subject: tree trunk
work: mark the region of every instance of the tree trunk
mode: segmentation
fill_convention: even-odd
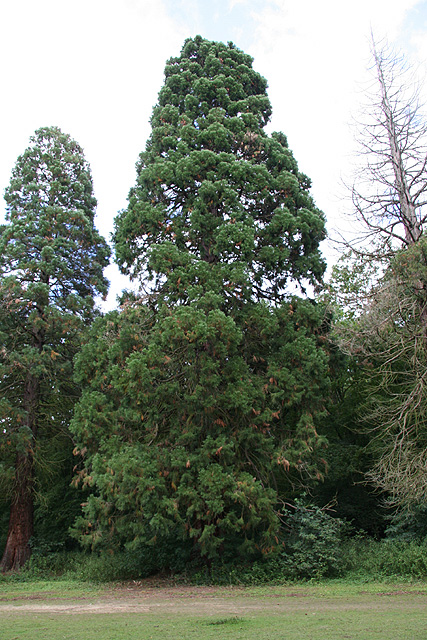
[[[15,483],[11,507],[7,540],[0,566],[2,572],[17,570],[21,568],[29,558],[31,554],[29,542],[34,530],[34,469],[33,450],[37,435],[37,414],[39,399],[39,380],[30,373],[26,379],[23,397],[23,406],[26,410],[26,426],[30,429],[32,437],[24,453],[17,453],[15,468]]]
[[[31,550],[29,545],[29,541],[33,534],[33,493],[32,489],[33,479],[33,464],[32,455],[18,454],[16,462],[16,491],[11,506],[8,535],[6,544],[2,559],[0,563],[0,571],[4,572],[18,570],[24,565],[31,555]]]
[[[397,132],[395,124],[395,112],[389,98],[387,86],[383,71],[383,66],[381,58],[374,49],[375,58],[379,82],[381,87],[382,103],[382,110],[385,117],[385,129],[386,127],[390,148],[390,157],[395,178],[395,189],[399,197],[400,215],[401,221],[404,227],[406,243],[410,245],[418,241],[422,233],[421,225],[416,214],[416,207],[411,195],[408,181],[408,177],[402,157],[402,143]],[[407,143],[407,138],[402,142]]]

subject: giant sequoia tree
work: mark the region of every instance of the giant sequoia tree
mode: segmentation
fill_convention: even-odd
[[[94,314],[94,295],[107,292],[107,283],[101,272],[108,262],[109,248],[94,227],[95,201],[89,167],[78,144],[57,128],[42,128],[35,133],[27,150],[18,159],[5,195],[7,206],[6,224],[0,228],[0,445],[2,486],[10,502],[10,520],[7,541],[0,567],[4,570],[16,569],[23,565],[30,555],[29,541],[33,533],[34,500],[37,487],[37,470],[49,466],[55,441],[66,431],[79,390],[72,380],[72,360],[82,341],[82,331]],[[61,446],[70,448],[71,440],[63,440]]]
[[[275,513],[279,493],[293,480],[320,474],[315,455],[321,440],[316,432],[316,417],[322,410],[322,399],[327,381],[327,356],[323,348],[323,315],[313,302],[287,294],[290,282],[317,286],[324,270],[318,246],[325,234],[323,216],[310,198],[308,178],[299,171],[283,133],[268,135],[263,131],[271,112],[264,79],[252,69],[252,59],[234,46],[197,38],[187,40],[179,57],[170,59],[165,70],[165,82],[152,115],[152,133],[137,165],[137,184],[130,192],[128,208],[117,217],[115,234],[116,256],[121,269],[146,287],[145,296],[125,302],[120,314],[115,312],[95,324],[92,340],[77,360],[80,380],[86,387],[72,426],[84,458],[79,478],[94,488],[81,521],[84,540],[91,544],[160,544],[177,539],[193,541],[196,552],[209,559],[228,550],[246,552],[271,548],[277,541],[278,520]]]

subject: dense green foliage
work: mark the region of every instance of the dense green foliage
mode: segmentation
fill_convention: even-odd
[[[290,281],[318,283],[324,268],[318,245],[324,237],[324,219],[309,196],[309,180],[299,171],[282,133],[269,136],[263,130],[271,112],[264,79],[252,69],[252,59],[232,45],[210,42],[199,37],[186,41],[180,57],[170,60],[165,69],[165,81],[152,117],[152,134],[138,164],[137,185],[130,191],[129,206],[116,219],[115,242],[119,265],[134,278],[152,278],[148,297],[126,301],[120,313],[111,313],[93,326],[91,341],[78,357],[78,378],[85,390],[71,426],[84,457],[80,478],[93,489],[80,524],[83,542],[96,546],[125,546],[136,550],[147,544],[160,548],[174,540],[182,541],[196,555],[208,560],[271,551],[278,543],[277,500],[290,492],[290,483],[320,476],[323,466],[317,454],[322,443],[315,429],[328,385],[328,356],[324,344],[327,327],[322,309],[313,302],[285,293]]]
[[[11,504],[9,535],[2,564],[3,568],[18,568],[29,555],[29,539],[33,534],[33,506],[35,494],[52,483],[58,482],[68,465],[68,478],[71,470],[70,455],[72,449],[68,426],[79,389],[73,379],[73,357],[81,346],[82,334],[94,316],[94,296],[107,292],[107,283],[101,272],[108,262],[109,248],[94,227],[95,205],[90,171],[80,146],[56,127],[37,130],[28,149],[18,159],[5,195],[7,206],[6,224],[0,229],[0,422],[0,475],[3,491],[1,496]]]
[[[89,583],[102,583],[111,581],[140,580],[154,574],[169,578],[176,584],[258,585],[269,584],[284,584],[299,581],[321,581],[326,579],[362,583],[392,580],[400,581],[425,580],[427,572],[427,544],[416,540],[402,541],[388,540],[376,541],[371,538],[356,536],[336,536],[338,525],[331,524],[336,533],[329,532],[323,539],[332,535],[332,549],[324,548],[324,553],[316,557],[308,543],[299,557],[303,563],[302,569],[296,557],[285,552],[269,555],[253,562],[244,562],[238,557],[228,562],[213,561],[208,571],[184,557],[174,564],[172,573],[164,569],[168,567],[167,553],[160,557],[152,547],[146,547],[136,554],[131,551],[88,553],[82,551],[54,552],[47,550],[36,550],[20,573],[0,574],[0,584],[2,588],[9,583],[19,583],[34,580],[66,580]],[[328,557],[332,561],[325,565],[323,559]],[[321,529],[316,528],[316,533],[321,533]],[[168,549],[173,552],[173,545]],[[311,571],[306,571],[308,565]]]
[[[198,300],[208,292],[220,297],[222,310],[233,310],[239,301],[267,299],[280,302],[289,281],[317,283],[325,267],[318,248],[325,235],[323,215],[314,205],[309,193],[310,181],[299,171],[283,133],[265,134],[264,129],[272,112],[266,92],[267,81],[252,69],[252,59],[231,44],[214,43],[198,38],[186,41],[180,57],[170,59],[165,69],[165,81],[151,119],[152,133],[137,166],[138,177],[136,186],[130,192],[128,208],[117,218],[115,238],[117,258],[125,273],[144,278],[149,274],[154,280],[153,290],[160,291],[169,302]]]
[[[290,572],[296,577],[311,579],[338,573],[342,563],[342,559],[340,551],[341,534],[343,533],[343,522],[336,518],[331,517],[327,512],[321,510],[318,506],[304,504],[303,500],[296,500],[294,510],[285,512],[286,535],[284,537],[284,558]]]
[[[318,506],[331,505],[335,516],[352,524],[355,530],[362,530],[376,538],[382,538],[391,511],[384,505],[384,496],[377,491],[366,480],[366,474],[375,462],[375,449],[370,426],[365,422],[362,429],[360,418],[360,412],[370,392],[369,381],[362,358],[351,357],[343,353],[330,335],[330,368],[331,386],[326,402],[327,411],[318,429],[327,439],[327,447],[324,453],[327,469],[324,479],[310,490],[312,498]],[[334,327],[338,323],[335,318]]]
[[[391,230],[386,216],[374,231],[386,239],[368,254],[349,252],[336,267],[327,293],[322,285],[324,263],[318,246],[325,236],[324,217],[311,199],[309,179],[300,172],[283,133],[265,133],[271,113],[266,81],[252,67],[252,59],[234,46],[197,38],[187,40],[179,56],[167,61],[164,83],[153,111],[151,135],[138,161],[136,184],[130,191],[127,208],[117,215],[113,237],[119,268],[140,286],[138,294],[124,293],[119,309],[103,316],[95,309],[95,297],[108,291],[102,272],[111,253],[94,226],[95,202],[89,167],[78,144],[56,128],[39,129],[17,162],[6,194],[7,218],[0,231],[0,544],[4,549],[1,570],[24,568],[22,579],[50,573],[97,581],[143,577],[166,570],[194,582],[250,584],[339,576],[373,577],[426,575],[426,414],[425,410],[427,250],[421,219],[411,218],[408,230],[394,194],[388,194],[407,240],[399,251],[387,237]],[[378,194],[374,188],[371,204],[375,213]],[[359,193],[354,203],[360,208],[364,201]]]

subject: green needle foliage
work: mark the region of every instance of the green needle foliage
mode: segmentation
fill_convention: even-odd
[[[3,482],[3,496],[7,498],[11,506],[8,538],[1,566],[3,570],[20,568],[31,552],[28,543],[33,533],[33,516],[35,495],[42,477],[51,479],[69,456],[71,441],[67,431],[73,405],[80,393],[72,378],[72,361],[81,344],[82,332],[94,316],[94,296],[107,293],[107,283],[101,272],[108,263],[110,249],[94,227],[95,206],[90,169],[78,144],[57,128],[44,128],[36,131],[27,150],[18,159],[5,195],[7,206],[6,223],[0,229],[0,478]]]
[[[115,240],[117,259],[123,271],[146,286],[147,296],[126,300],[121,310],[95,322],[90,342],[77,359],[78,379],[86,388],[76,412],[72,427],[84,458],[78,479],[94,488],[75,533],[90,545],[189,549],[208,560],[269,551],[278,543],[277,501],[294,481],[320,475],[317,454],[322,443],[315,429],[327,388],[328,356],[324,347],[326,325],[322,311],[314,302],[286,294],[290,282],[319,284],[324,268],[318,245],[325,235],[323,216],[309,196],[309,180],[300,173],[283,134],[268,135],[263,131],[271,112],[264,79],[252,69],[252,59],[235,47],[198,38],[186,40],[180,56],[167,62],[165,82],[152,116],[152,134],[138,164],[137,185],[130,191],[129,207],[116,218]]]
[[[198,38],[186,41],[180,58],[172,58],[165,67],[165,82],[152,116],[152,134],[137,166],[138,180],[129,197],[129,207],[117,218],[115,238],[117,258],[124,272],[136,277],[149,275],[154,281],[154,288],[170,300],[190,302],[208,290],[225,299],[267,299],[279,302],[290,280],[318,282],[325,267],[318,250],[319,243],[325,236],[323,215],[314,205],[309,193],[310,180],[300,172],[283,133],[266,134],[263,129],[272,113],[266,91],[267,81],[252,69],[252,59],[231,44],[213,43]]]

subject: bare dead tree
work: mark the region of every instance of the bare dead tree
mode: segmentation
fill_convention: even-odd
[[[367,478],[379,488],[388,492],[394,504],[410,506],[427,500],[427,243],[423,233],[427,218],[427,121],[422,113],[419,86],[410,67],[387,46],[379,47],[372,38],[372,67],[373,79],[363,120],[359,125],[360,156],[363,162],[350,189],[354,214],[361,230],[358,236],[345,243],[350,252],[350,261],[337,269],[335,276],[335,289],[337,296],[358,308],[351,321],[342,323],[337,332],[342,348],[364,363],[371,390],[362,411],[365,419],[372,427],[372,437],[377,447],[377,462]],[[382,269],[375,278],[375,268]]]
[[[356,123],[361,163],[350,189],[353,208],[362,230],[357,242],[352,243],[352,249],[372,254],[376,259],[389,256],[393,251],[416,242],[422,234],[427,217],[427,121],[423,114],[423,107],[420,97],[420,86],[411,67],[387,45],[379,47],[372,36],[371,50],[372,58],[372,82],[367,92],[367,101]]]

